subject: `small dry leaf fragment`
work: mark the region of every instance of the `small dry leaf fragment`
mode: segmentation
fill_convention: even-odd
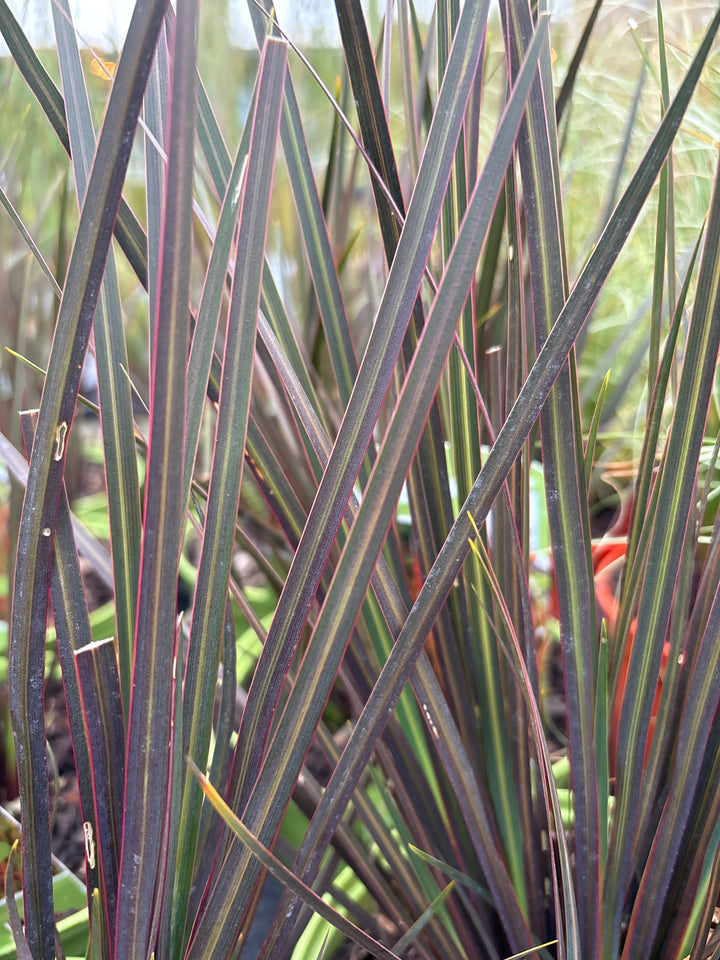
[[[65,420],[56,427],[55,442],[55,450],[52,458],[56,461],[61,461],[65,447],[65,442],[68,429],[68,425]]]
[[[89,821],[83,821],[83,829],[87,862],[90,869],[94,869],[96,864],[95,853],[95,846],[92,823]]]
[[[116,67],[115,62],[102,59],[98,57],[94,57],[90,64],[89,70],[91,74],[110,80],[114,75]]]

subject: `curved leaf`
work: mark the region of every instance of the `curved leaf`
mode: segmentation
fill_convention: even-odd
[[[148,0],[136,6],[114,84],[96,154],[68,272],[49,363],[32,452],[18,542],[9,661],[10,706],[18,754],[22,796],[26,815],[23,843],[25,905],[28,940],[36,960],[54,960],[47,790],[42,693],[44,659],[44,635],[52,540],[66,452],[66,436],[72,422],[82,366],[117,211],[144,88],[165,4],[164,0]]]

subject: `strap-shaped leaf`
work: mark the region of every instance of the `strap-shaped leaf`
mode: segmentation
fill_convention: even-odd
[[[337,668],[337,650],[333,651],[332,638],[348,636],[399,495],[399,489],[436,390],[453,338],[458,312],[478,258],[504,178],[548,21],[543,20],[500,126],[484,172],[477,185],[421,339],[371,479],[337,569],[283,719],[291,727],[308,722],[307,711],[293,713],[302,700],[312,702],[323,677],[332,676]],[[323,851],[409,675],[397,675],[390,666],[396,667],[402,648],[396,643],[359,723],[344,754],[314,818],[296,868],[306,880],[312,877]],[[517,949],[527,944],[521,912],[511,887],[502,857],[498,855],[494,831],[484,812],[471,811],[472,802],[462,809],[466,817],[477,820],[471,829],[488,882]],[[273,742],[263,774],[291,760],[287,755],[279,759],[279,744]],[[381,603],[387,621],[398,629],[406,613],[389,609],[383,598]],[[473,779],[471,769],[463,772],[468,786]],[[439,729],[444,729],[436,714],[434,721]]]
[[[201,767],[206,766],[211,735],[214,695],[225,612],[225,601],[232,557],[249,408],[256,328],[272,180],[287,58],[287,43],[270,38],[266,43],[261,60],[248,161],[241,187],[233,285],[226,337],[214,454],[184,687],[183,714],[183,752]],[[174,888],[170,950],[172,955],[182,954],[188,898],[191,890],[202,795],[188,770],[184,782],[177,861],[171,872]]]
[[[267,729],[280,686],[295,649],[332,544],[356,478],[395,365],[423,275],[453,157],[455,145],[483,33],[484,9],[469,7],[442,92],[442,107],[436,114],[414,194],[368,348],[335,447],[327,467],[276,611],[271,631],[252,684],[239,735],[237,754],[242,767],[240,782],[253,783],[261,757],[261,745],[265,738],[256,731]]]
[[[387,120],[382,104],[380,85],[360,3],[356,0],[336,0],[335,4],[349,76],[352,84],[356,108],[364,145],[370,159],[381,176],[388,192],[403,215],[405,207]],[[378,212],[378,217],[388,262],[392,262],[402,226],[384,191],[373,176],[371,183]]]
[[[96,815],[93,832],[86,829],[86,846],[96,861],[96,869],[102,873],[102,902],[98,906],[106,928],[93,930],[93,936],[109,944],[114,943],[117,903],[117,885],[119,872],[125,756],[125,735],[119,674],[115,647],[111,639],[90,642],[75,652],[79,685],[82,693],[82,704],[90,749],[92,777]]]
[[[62,291],[48,264],[42,255],[38,246],[18,213],[11,202],[4,187],[0,187],[0,201],[18,230],[35,260],[40,267],[56,297],[60,299],[62,295]]]
[[[364,146],[369,160],[382,177],[384,189],[374,175],[371,180],[387,264],[391,265],[397,250],[405,207],[386,114],[382,108],[381,90],[361,5],[357,0],[336,0],[336,10]],[[407,479],[408,494],[414,539],[417,545],[421,576],[429,569],[449,528],[452,518],[452,508],[439,406],[434,402]],[[450,605],[450,616],[441,617],[438,626],[438,648],[445,651],[453,648],[453,636],[467,636],[468,630],[464,592],[460,583]],[[422,298],[418,296],[403,344],[403,358],[406,365],[411,362],[419,333],[426,322]],[[406,722],[413,723],[414,706],[410,704]],[[400,382],[403,370],[398,366],[396,381]]]
[[[239,182],[243,174],[249,143],[250,125],[246,124],[234,161],[230,158],[217,122],[201,82],[199,90],[198,136],[218,195],[224,198],[201,299],[188,368],[188,423],[189,451],[194,449],[192,439],[199,431],[208,365],[211,369],[209,396],[217,398],[219,362],[212,354],[216,321],[215,312],[219,306],[226,278],[220,269],[220,261],[230,249],[234,207],[239,199]],[[309,362],[297,341],[295,331],[286,313],[269,265],[265,259],[261,295],[261,310],[279,341],[318,417],[323,420],[322,408],[316,396],[309,370]],[[192,463],[186,463],[186,484],[189,488]],[[254,116],[254,106],[251,102],[249,117]],[[262,323],[258,331],[264,336]]]
[[[27,937],[36,960],[53,960],[54,944],[42,691],[44,660],[44,633],[53,531],[62,481],[67,433],[72,422],[82,365],[119,203],[145,83],[165,4],[164,0],[146,0],[136,6],[108,105],[68,271],[45,383],[31,459],[18,543],[9,661],[10,706],[20,765],[21,794],[26,815],[23,834],[24,883]]]
[[[309,150],[304,133],[298,103],[289,71],[286,77],[285,101],[281,122],[281,135],[285,160],[302,231],[314,286],[334,374],[343,404],[349,399],[357,371],[357,362],[320,200],[313,176]],[[263,0],[266,16],[251,0],[248,4],[259,46],[263,41],[269,22],[276,20],[272,5]]]
[[[201,785],[203,791],[217,812],[232,830],[262,863],[280,882],[289,887],[321,916],[344,933],[350,939],[359,944],[380,960],[399,960],[398,956],[373,939],[331,907],[320,897],[302,883],[266,848],[253,835],[225,803],[209,781],[189,759],[188,766]]]
[[[95,799],[93,788],[93,769],[87,730],[84,718],[78,674],[73,651],[93,641],[78,557],[73,536],[70,511],[65,489],[60,498],[54,541],[54,550],[51,579],[51,591],[58,653],[62,669],[64,690],[78,781],[83,821],[91,835],[98,833]],[[86,859],[86,882],[89,894],[101,885],[99,864],[91,857]],[[25,412],[21,414],[21,426],[26,447],[31,449],[37,414]],[[109,917],[114,915],[114,905],[111,913],[103,910],[106,933]],[[124,739],[121,739],[121,759],[124,754]],[[118,714],[122,730],[122,711]]]
[[[574,91],[578,73],[582,64],[591,35],[602,6],[603,0],[595,0],[567,70],[567,72],[555,104],[556,118],[558,126]]]
[[[109,251],[93,325],[108,501],[114,506],[109,512],[114,578],[116,636],[126,713],[129,703],[140,548],[140,502],[130,383],[125,372],[128,368],[120,294],[112,247]],[[52,6],[65,101],[78,206],[82,207],[96,144],[88,97],[68,0],[60,0]]]
[[[497,573],[509,611],[509,619],[521,645],[532,688],[539,703],[539,687],[535,630],[533,626],[527,573],[530,561],[530,444],[526,444],[522,457],[517,460],[507,479],[507,499],[495,509],[493,521],[493,568]],[[512,158],[507,172],[504,189],[508,250],[512,255],[507,257],[507,340],[504,372],[502,368],[502,353],[498,352],[497,401],[494,408],[500,412],[500,422],[511,407],[523,384],[528,367],[526,309],[527,303],[524,287],[524,262],[519,203],[516,179],[516,157]],[[505,690],[501,712],[513,749],[501,761],[513,770],[519,827],[515,826],[514,833],[525,838],[536,836],[537,804],[533,799],[533,763],[531,746],[526,734],[530,721],[521,686],[509,677],[502,675],[492,679]],[[543,929],[544,902],[540,892],[543,885],[542,855],[537,844],[525,840],[521,845],[524,866],[529,925],[536,932]],[[500,657],[500,670],[507,675],[506,661]],[[487,244],[494,240],[491,224]],[[494,635],[488,642],[498,646]]]
[[[591,960],[597,956],[599,920],[599,825],[597,781],[593,745],[597,659],[597,648],[589,521],[574,354],[558,376],[551,393],[540,414],[540,433],[560,624],[570,756],[577,764],[573,774],[573,797],[577,836],[582,839],[575,847],[578,920],[584,956]],[[559,174],[559,162],[551,79],[542,62],[549,66],[549,42],[529,98],[528,109],[518,140],[519,163],[522,179],[534,331],[537,347],[543,345],[566,300],[568,282]],[[528,0],[515,0],[502,8],[510,73],[514,77],[532,34],[532,16]]]
[[[404,471],[397,466],[388,473],[383,469],[372,475],[378,489],[364,498],[322,610],[311,645],[305,656],[281,722],[296,735],[274,740],[246,808],[245,819],[260,838],[274,835],[279,797],[288,797],[301,762],[312,730],[317,722],[361,602],[398,497]],[[498,136],[502,144],[496,163],[491,164],[487,180],[478,184],[472,216],[468,217],[456,247],[453,268],[449,266],[418,349],[413,367],[420,396],[417,410],[400,409],[393,418],[396,430],[383,447],[389,460],[395,457],[408,468],[453,337],[458,310],[463,301],[478,257],[519,124],[532,71],[530,67],[513,107]],[[484,822],[484,848],[493,847],[493,855],[487,855],[484,865],[495,880],[493,890],[506,908],[508,931],[514,931],[516,941],[527,946],[521,915],[501,861],[495,856],[494,843],[489,840],[493,830]],[[224,912],[230,897],[237,896],[238,883],[251,884],[254,869],[245,858],[229,858],[218,880],[218,900]],[[208,950],[209,938],[220,939],[203,923],[191,948]],[[471,29],[465,22],[457,34],[460,38]],[[264,649],[271,650],[272,629]],[[401,255],[402,240],[393,267]],[[411,207],[405,229],[411,224]],[[309,535],[307,525],[303,539]]]
[[[653,184],[698,79],[720,21],[720,11],[714,18],[668,113],[656,134],[646,154],[646,163],[639,166],[608,225],[603,238],[595,248],[527,379],[519,398],[502,429],[430,575],[423,587],[391,654],[394,669],[407,669],[407,673],[395,677],[401,687],[453,585],[458,568],[468,553],[473,526],[468,519],[469,510],[477,523],[484,521],[535,420],[537,413],[584,322]]]
[[[606,904],[614,906],[624,894],[638,821],[645,743],[668,625],[686,529],[694,506],[696,471],[712,392],[720,339],[720,173],[718,167],[680,382],[670,434],[667,442],[656,507],[656,518],[650,537],[635,637],[630,658],[619,731],[617,809],[612,838]],[[707,648],[716,642],[715,629],[710,624],[697,656],[702,656],[704,667],[691,683],[708,713],[703,717],[691,703],[684,712],[681,730],[683,749],[678,755],[675,774],[679,780],[678,791],[688,805],[691,801],[693,780],[700,767],[702,737],[708,737],[707,722],[716,714],[712,705],[716,697],[704,685],[711,682],[718,668]],[[675,796],[666,807],[667,830],[661,830],[652,857],[666,866],[674,860],[673,840],[679,843],[688,809]],[[665,882],[649,877],[642,886],[657,893],[656,908],[634,924],[642,943],[651,942],[660,919]],[[616,944],[620,931],[610,929],[607,934]]]
[[[169,744],[173,694],[172,665],[175,655],[178,564],[184,526],[185,504],[183,497],[184,430],[192,220],[192,193],[196,99],[197,2],[190,0],[179,7],[172,56],[172,87],[164,225],[158,301],[155,307],[150,419],[141,564],[137,612],[133,680],[127,738],[121,862],[120,866],[115,951],[116,958],[146,958],[152,951],[150,944],[157,916],[158,880],[164,865],[165,827],[171,779]]]
[[[229,176],[224,181],[224,197],[205,277],[188,362],[188,389],[186,431],[186,456],[184,482],[185,498],[189,494],[209,377],[213,365],[216,336],[223,294],[226,286],[228,263],[235,233],[252,129],[252,119],[255,114],[256,96],[254,92],[252,105]],[[198,120],[199,136],[210,121],[203,122],[202,98]],[[213,127],[216,137],[212,142],[216,142],[220,131]],[[209,150],[205,147],[206,157]]]
[[[147,251],[148,291],[149,303],[153,305],[157,303],[160,280],[163,211],[165,195],[165,183],[167,158],[159,148],[167,145],[167,130],[170,96],[170,83],[168,57],[168,23],[171,19],[172,5],[166,16],[165,28],[161,30],[152,71],[149,78],[144,102],[145,138],[145,176],[146,188],[145,201],[147,213]],[[149,334],[149,356],[152,357],[154,330],[150,323]]]

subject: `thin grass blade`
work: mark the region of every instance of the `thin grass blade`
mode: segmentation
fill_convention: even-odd
[[[92,633],[86,604],[79,562],[72,530],[70,510],[65,489],[60,496],[54,542],[51,588],[57,648],[62,670],[64,690],[79,788],[84,830],[91,835],[98,835],[98,822],[93,785],[94,773],[87,727],[85,721],[74,651],[92,641]],[[102,887],[99,864],[91,854],[86,857],[86,883],[89,898],[88,910],[91,906],[90,898],[94,889]],[[114,917],[114,886],[108,892],[111,898],[103,897],[103,919],[98,931],[98,937],[103,935],[106,943],[110,916]],[[22,413],[21,423],[26,446],[31,449],[37,415]],[[120,740],[120,749],[124,751],[124,739]],[[108,902],[112,902],[112,908],[108,911]]]
[[[282,883],[303,899],[316,912],[353,941],[361,945],[373,956],[383,960],[399,960],[397,955],[374,940],[332,908],[309,888],[303,884],[262,844],[233,813],[204,775],[198,769],[188,757],[188,766],[199,782],[203,791],[219,814],[230,828],[260,861],[265,868]]]
[[[145,123],[144,132],[146,188],[145,200],[147,223],[147,259],[149,304],[157,304],[160,278],[162,224],[167,158],[162,152],[167,144],[167,131],[170,97],[170,82],[168,58],[168,23],[171,18],[166,15],[165,26],[159,36],[154,62],[147,86],[143,110]],[[149,332],[149,354],[152,358],[154,329],[150,323]]]
[[[140,551],[140,503],[130,382],[124,372],[128,367],[121,303],[113,248],[109,251],[93,325],[108,501],[114,506],[109,512],[114,578],[116,633],[123,693],[123,704],[126,715],[129,705],[136,601]],[[52,7],[64,93],[78,206],[82,207],[96,144],[89,103],[68,0],[58,0]]]
[[[59,301],[62,295],[62,291],[54,275],[41,253],[37,244],[11,202],[4,188],[0,186],[0,201],[21,235],[31,253],[43,272]]]
[[[606,374],[599,392],[588,431],[584,455],[585,481],[586,489],[589,489],[595,455],[595,448],[597,440],[598,432],[600,426],[603,404],[607,391],[610,379],[610,370]]]
[[[472,529],[468,511],[478,524],[484,522],[506,476],[515,460],[554,381],[598,294],[655,180],[699,76],[720,22],[719,11],[709,26],[701,45],[673,102],[648,149],[645,162],[636,170],[601,239],[593,251],[536,361],[485,462],[482,472],[461,511],[395,645],[395,649],[408,650],[413,644],[422,645],[454,583],[457,569],[467,555]]]
[[[302,234],[336,382],[343,406],[347,405],[357,373],[357,362],[318,191],[312,175],[312,166],[292,80],[289,71],[286,80],[284,108],[281,123],[281,135],[285,160],[301,227]],[[274,8],[264,1],[256,6],[252,0],[248,4],[258,43],[262,44],[268,25],[276,20]]]
[[[560,622],[573,784],[577,842],[575,851],[579,924],[583,939],[583,956],[597,957],[599,918],[599,823],[597,782],[593,746],[597,657],[594,596],[587,497],[575,369],[572,361],[561,371],[540,416],[543,462]],[[541,348],[564,304],[568,285],[561,199],[557,188],[559,164],[555,123],[546,72],[541,71],[532,90],[526,119],[517,144],[525,201],[530,279],[533,297],[533,319],[536,345]],[[515,74],[519,57],[524,53],[532,25],[530,6],[521,0],[506,7],[505,26],[511,77]],[[549,43],[543,59],[549,64]]]
[[[619,732],[617,810],[611,844],[606,904],[614,909],[627,884],[631,851],[637,829],[645,745],[663,649],[688,518],[693,506],[697,466],[711,396],[720,339],[720,171],[716,178],[710,217],[707,225],[697,289],[673,421],[660,480],[655,523],[650,536],[644,582],[637,619],[636,639],[631,650]],[[691,782],[691,765],[698,765],[698,754],[685,751],[679,758],[681,776]],[[712,678],[716,666],[707,661],[701,677],[695,679],[702,684]],[[658,846],[680,840],[679,830],[661,834]],[[691,708],[684,714],[684,723],[698,725],[697,708]],[[648,911],[647,924],[660,921],[656,911]],[[607,936],[617,943],[620,931],[607,929]],[[672,823],[681,815],[679,810],[667,814]],[[674,856],[670,847],[660,859]],[[715,715],[709,703],[706,719]],[[710,692],[704,689],[704,705]],[[670,651],[676,658],[680,651]],[[662,900],[662,887],[657,891]]]
[[[556,101],[556,121],[558,125],[568,105],[571,101],[578,74],[583,63],[592,32],[601,9],[603,0],[595,0],[571,60],[559,94]]]
[[[419,344],[406,386],[394,415],[379,461],[383,466],[374,473],[354,523],[283,718],[289,729],[298,730],[314,722],[306,704],[324,701],[323,689],[336,670],[342,650],[332,650],[331,638],[345,638],[354,621],[400,491],[401,482],[413,452],[452,341],[459,305],[464,299],[504,176],[535,63],[547,23],[543,21],[515,96],[501,126],[486,176],[480,179],[450,263]],[[486,856],[484,864],[498,898],[506,897],[510,929],[516,924],[519,912],[505,873],[485,824]],[[297,761],[288,750],[297,750],[292,743],[284,745],[275,740],[247,811],[260,806],[266,780],[278,770],[291,770]],[[343,810],[356,781],[351,780],[339,794],[335,781],[317,811],[318,824],[328,814],[328,822],[334,823]],[[374,739],[363,739],[367,732],[362,726],[353,733],[353,745],[344,752],[348,763],[356,763],[355,776],[363,769],[374,746]],[[326,833],[320,841],[311,828],[299,866],[310,875],[329,837]],[[381,731],[394,700],[388,697],[373,714],[376,737]],[[407,677],[407,673],[391,694],[396,699]],[[387,608],[384,613],[391,623],[398,621]],[[417,392],[413,396],[410,381]]]
[[[74,537],[80,554],[89,560],[104,586],[111,589],[113,581],[111,561],[106,550],[78,519],[75,515],[70,516]],[[14,480],[24,488],[27,483],[28,471],[28,462],[16,449],[4,434],[0,433],[0,456],[11,474]]]
[[[49,835],[42,698],[44,635],[52,537],[63,475],[67,432],[72,422],[82,366],[101,279],[106,260],[146,78],[164,8],[163,0],[137,5],[108,106],[70,263],[45,383],[31,459],[18,544],[10,646],[9,681],[13,727],[20,763],[23,802],[26,813],[23,846],[26,921],[29,941],[36,960],[51,960],[55,956],[48,840]]]
[[[255,782],[264,735],[259,734],[272,717],[272,707],[293,653],[366,448],[398,354],[427,260],[429,245],[453,157],[455,140],[462,118],[482,34],[483,12],[468,6],[443,91],[443,108],[438,112],[403,233],[373,335],[335,449],[326,470],[281,599],[250,690],[236,751],[242,771],[236,782],[250,784]],[[203,949],[205,957],[222,948],[217,930],[209,930],[207,921],[199,926],[192,949]],[[240,914],[242,897],[250,893],[246,886],[223,882],[223,899],[234,898]],[[274,768],[290,784],[291,767]],[[228,906],[218,907],[224,916]],[[307,746],[300,748],[301,760]]]
[[[272,180],[288,50],[284,41],[268,39],[260,61],[255,114],[250,128],[252,133],[245,176],[241,184],[234,277],[225,348],[214,453],[185,678],[183,708],[183,749],[196,765],[206,767],[210,743],[214,696],[236,522],[249,410],[256,328]],[[202,796],[188,770],[183,786],[183,804],[178,827],[180,839],[176,863],[171,872],[174,889],[170,948],[172,956],[181,954],[188,899],[190,895]]]
[[[164,855],[163,838],[170,775],[168,746],[172,708],[172,665],[175,657],[178,567],[185,509],[183,498],[183,446],[186,388],[186,363],[192,218],[192,189],[196,103],[197,4],[190,0],[179,8],[175,35],[163,250],[155,329],[142,553],[137,615],[133,683],[128,727],[121,858],[114,956],[119,960],[145,959],[151,952],[150,938]]]
[[[428,256],[432,230],[437,221],[442,194],[452,160],[454,146],[472,76],[471,65],[478,53],[482,32],[483,10],[468,9],[452,70],[444,88],[443,105],[428,143],[418,182],[366,356],[332,456],[326,470],[276,612],[271,631],[250,690],[236,751],[243,773],[234,775],[237,783],[253,784],[260,758],[257,748],[265,739],[255,732],[268,724],[281,682],[293,653],[366,448],[400,348]]]
[[[454,888],[454,880],[451,880],[441,891],[417,920],[393,946],[393,950],[399,954],[405,950],[411,944],[430,921],[437,913],[444,903],[448,896]]]
[[[86,845],[93,853],[102,882],[98,887],[103,895],[99,906],[103,922],[93,932],[95,939],[107,946],[105,955],[109,956],[110,944],[114,943],[117,907],[117,884],[119,875],[125,757],[125,730],[123,721],[122,700],[116,651],[111,639],[90,642],[75,652],[79,685],[82,696],[82,705],[90,750],[95,810],[94,833],[86,831]]]

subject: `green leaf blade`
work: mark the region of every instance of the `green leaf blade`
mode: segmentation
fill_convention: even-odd
[[[540,432],[560,624],[571,758],[578,843],[575,850],[578,915],[585,957],[597,958],[600,917],[597,891],[600,881],[598,789],[593,746],[597,657],[594,592],[590,548],[590,532],[575,363],[572,353],[569,364],[561,370],[540,416]],[[542,347],[566,300],[568,282],[563,231],[563,215],[559,182],[559,160],[554,110],[542,65],[530,95],[528,110],[518,145],[527,223],[528,254],[536,344]],[[532,23],[529,5],[520,2],[509,5],[505,14],[508,55],[514,75],[517,60],[524,53]],[[542,60],[549,62],[549,43]]]
[[[10,651],[10,696],[13,727],[23,755],[21,779],[23,796],[28,815],[23,838],[28,936],[36,960],[52,960],[54,954],[48,838],[49,834],[44,736],[39,743],[32,730],[42,731],[42,697],[44,630],[52,537],[42,532],[54,528],[63,474],[66,434],[72,422],[81,370],[100,283],[109,248],[148,68],[164,7],[162,0],[138,5],[132,20],[128,44],[120,64],[89,182],[85,204],[69,267],[41,405],[31,459],[18,547]]]
[[[254,348],[273,171],[287,57],[287,44],[276,39],[268,39],[261,59],[256,102],[263,105],[252,122],[252,137],[239,210],[238,243],[226,341],[214,453],[184,689],[183,716],[183,749],[195,764],[207,765],[218,661],[225,618],[225,601],[231,564],[250,401]],[[182,953],[187,904],[190,895],[200,813],[201,796],[188,772],[184,787],[184,799],[178,827],[180,839],[176,867],[172,872],[174,889],[170,949],[173,956]]]
[[[643,589],[637,616],[636,639],[632,646],[619,729],[617,811],[610,851],[612,857],[606,894],[608,904],[615,904],[628,882],[631,853],[638,827],[639,800],[643,784],[644,751],[663,650],[663,642],[667,633],[685,531],[692,514],[697,465],[710,403],[720,340],[720,174],[716,178],[712,206],[705,237],[696,297],[689,331],[673,422],[666,448],[657,499],[656,516],[650,535]],[[638,925],[652,931],[650,925],[659,921],[657,911],[648,911],[646,920]],[[669,830],[664,839],[679,837],[679,833]],[[715,672],[709,665],[703,682]],[[614,929],[612,934],[614,943],[620,933]],[[691,775],[685,767],[685,778]]]
[[[116,935],[115,956],[139,959],[149,954],[158,879],[163,866],[164,825],[169,777],[168,747],[172,706],[172,665],[175,653],[178,564],[183,526],[183,457],[192,205],[193,149],[196,107],[196,38],[197,4],[191,1],[180,8],[175,34],[172,107],[170,126],[163,254],[155,327],[150,428],[141,567],[136,627],[134,672],[129,720]]]
[[[108,945],[114,943],[117,906],[117,886],[120,866],[123,794],[125,763],[125,732],[123,720],[122,701],[116,652],[112,639],[91,642],[74,652],[90,751],[95,817],[85,829],[87,857],[95,860],[94,871],[90,871],[89,880],[96,872],[101,877],[98,887],[102,892],[102,899],[98,906],[106,928],[93,930],[93,938]],[[94,886],[91,882],[87,892],[92,896]]]
[[[135,610],[140,553],[140,503],[130,383],[124,371],[128,368],[120,295],[113,250],[110,248],[93,325],[96,363],[105,459],[105,469],[108,498],[113,507],[109,513],[115,588],[116,638],[120,658],[124,709],[127,715],[129,705],[134,635]],[[96,144],[89,103],[68,0],[61,0],[52,6],[63,85],[78,203],[82,207]]]

